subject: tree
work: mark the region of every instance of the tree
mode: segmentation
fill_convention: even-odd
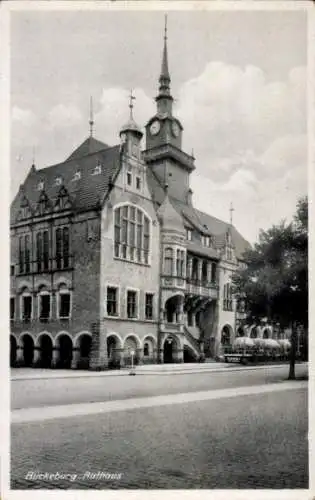
[[[254,321],[258,318],[266,317],[274,323],[280,323],[281,327],[290,326],[292,330],[290,370],[289,378],[295,378],[294,367],[295,366],[297,325],[301,324],[307,330],[308,320],[308,208],[307,196],[298,200],[296,213],[290,224],[283,221],[279,224],[273,226],[266,231],[260,231],[258,242],[243,255],[247,267],[236,272],[233,278],[233,291],[236,297],[246,297],[246,307],[248,315],[250,321]]]

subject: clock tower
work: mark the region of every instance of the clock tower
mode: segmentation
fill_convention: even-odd
[[[169,187],[169,195],[181,200],[186,201],[189,189],[189,175],[194,169],[194,158],[182,151],[182,136],[183,128],[181,123],[177,118],[173,116],[173,98],[171,94],[170,85],[171,80],[168,65],[167,34],[167,19],[165,16],[164,48],[163,46],[161,73],[159,79],[159,87],[158,94],[155,100],[157,104],[157,113],[146,123],[146,149],[143,153],[143,157],[147,164],[151,167],[163,186],[167,183]]]

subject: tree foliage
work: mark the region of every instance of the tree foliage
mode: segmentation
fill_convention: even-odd
[[[236,296],[245,298],[247,312],[251,321],[267,317],[270,321],[278,322],[283,326],[291,325],[293,321],[298,322],[307,327],[308,311],[308,207],[307,196],[298,200],[296,212],[291,222],[287,223],[283,221],[279,224],[273,226],[265,232],[261,230],[258,241],[253,248],[247,251],[244,256],[247,265],[246,269],[241,269],[233,276],[233,291]]]

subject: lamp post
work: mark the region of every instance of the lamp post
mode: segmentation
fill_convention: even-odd
[[[131,356],[131,368],[129,374],[130,375],[134,376],[136,374],[135,372],[134,363],[134,359],[135,351],[133,350],[130,352]]]

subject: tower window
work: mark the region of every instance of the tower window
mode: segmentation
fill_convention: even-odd
[[[137,176],[136,179],[136,187],[139,191],[141,188],[141,178]]]
[[[173,274],[173,252],[172,248],[167,248],[165,249],[164,258],[164,271],[167,276],[172,276]]]
[[[127,183],[130,187],[132,184],[132,176],[131,172],[127,172]]]

